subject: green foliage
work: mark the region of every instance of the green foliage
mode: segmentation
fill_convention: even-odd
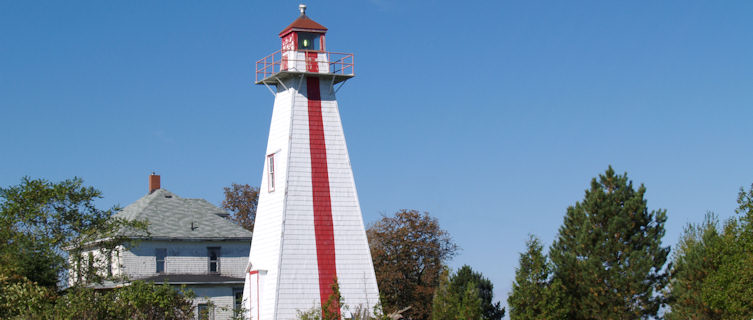
[[[193,315],[192,301],[195,296],[193,292],[182,287],[178,291],[166,284],[157,284],[149,282],[137,281],[133,281],[127,286],[114,291],[106,296],[103,302],[112,301],[118,301],[115,304],[105,303],[102,304],[109,306],[109,314],[119,313],[121,319],[143,318],[160,319],[191,319]]]
[[[332,292],[328,298],[321,307],[317,307],[304,311],[298,310],[297,319],[304,320],[339,320],[341,317],[340,308],[343,304],[342,298],[336,278],[331,286]]]
[[[566,319],[561,311],[566,297],[561,294],[563,288],[559,280],[551,281],[552,266],[543,253],[543,247],[538,238],[532,235],[526,243],[527,251],[520,254],[519,266],[516,270],[515,280],[513,284],[511,293],[508,297],[508,305],[510,309],[510,320],[559,319]]]
[[[666,314],[666,319],[753,319],[753,227],[750,222],[753,215],[753,185],[748,192],[741,190],[739,194],[737,213],[743,216],[728,220],[720,231],[718,219],[712,214],[708,214],[703,223],[696,225],[692,224],[687,227],[673,257],[673,265],[671,269],[671,280],[668,292],[671,311]]]
[[[95,188],[83,186],[82,179],[72,179],[54,183],[39,179],[24,178],[20,185],[0,189],[0,301],[0,319],[193,319],[192,299],[193,293],[182,289],[178,291],[169,286],[135,281],[124,287],[105,291],[89,289],[84,284],[102,280],[106,275],[100,269],[105,265],[95,257],[106,257],[116,246],[129,242],[121,233],[146,233],[146,222],[126,221],[113,218],[114,209],[101,211],[94,206],[94,201],[102,196]],[[60,292],[58,286],[69,267],[77,271],[73,274],[83,280]],[[92,254],[93,246],[100,248],[100,255]]]
[[[483,314],[482,300],[480,296],[477,283],[470,279],[466,278],[458,277],[458,273],[450,275],[448,269],[444,268],[440,276],[440,283],[433,298],[431,320],[469,320],[484,319]]]
[[[56,293],[52,290],[48,288],[40,286],[24,277],[14,273],[7,269],[4,265],[0,265],[0,319],[19,318],[17,319],[27,318],[26,315],[45,313],[52,305],[48,302],[56,298]]]
[[[426,320],[430,318],[432,300],[435,290],[439,284],[439,278],[443,264],[456,254],[458,247],[452,240],[448,232],[440,228],[438,221],[426,212],[422,214],[415,210],[401,210],[390,217],[386,216],[369,227],[367,233],[382,303],[386,311],[392,312],[409,307],[413,307],[406,312],[414,320]]]
[[[550,251],[550,257],[554,266],[554,278],[560,280],[566,297],[571,297],[564,307],[568,319],[634,319],[654,317],[663,303],[662,296],[658,294],[664,287],[667,281],[667,275],[664,268],[670,248],[661,246],[666,218],[666,210],[649,211],[644,197],[646,190],[642,184],[636,191],[626,174],[618,175],[610,166],[605,173],[592,180],[590,189],[586,191],[584,200],[568,208],[563,225]]]
[[[636,191],[626,174],[619,175],[610,167],[597,178],[592,179],[590,189],[586,190],[584,200],[568,208],[557,238],[550,249],[549,262],[541,252],[543,247],[535,240],[529,241],[527,253],[521,256],[521,264],[516,274],[516,282],[510,297],[512,319],[644,319],[656,317],[660,306],[666,301],[660,293],[669,279],[665,267],[669,249],[661,245],[666,217],[666,210],[649,211],[644,197],[646,190],[642,184]]]
[[[53,318],[74,319],[194,319],[192,300],[195,294],[182,288],[178,291],[166,284],[161,285],[150,282],[134,281],[127,286],[104,292],[82,287],[74,287],[59,298],[54,307]]]
[[[61,276],[70,268],[69,261],[81,261],[83,252],[88,244],[97,241],[97,245],[105,251],[112,249],[127,240],[117,235],[119,231],[125,229],[145,230],[147,225],[143,222],[122,220],[112,218],[114,210],[99,210],[94,205],[94,201],[101,197],[101,193],[92,187],[83,186],[83,180],[76,178],[54,183],[41,179],[31,179],[27,177],[23,179],[20,185],[0,189],[0,262],[15,274],[20,275],[41,286],[56,289]],[[79,275],[95,276],[94,270],[88,270],[93,263],[78,266]],[[73,259],[68,259],[67,251]]]
[[[314,308],[304,311],[298,310],[296,319],[301,320],[321,320],[321,308]]]
[[[337,280],[332,285],[332,293],[321,307],[315,307],[305,311],[298,310],[296,319],[301,320],[339,320],[343,318],[340,310],[349,311],[350,315],[348,319],[359,320],[392,320],[388,316],[383,313],[380,305],[374,306],[371,312],[362,306],[351,306],[345,305],[342,298]]]
[[[343,302],[339,287],[339,284],[336,278],[331,286],[332,292],[328,298],[322,306],[322,320],[340,320],[340,308],[343,304]]]
[[[477,311],[481,316],[473,319],[495,320],[499,320],[504,316],[505,310],[501,306],[500,302],[493,303],[493,284],[479,272],[475,272],[470,266],[464,265],[452,275],[448,276],[449,271],[445,269],[442,274],[439,287],[435,293],[433,301],[432,319],[456,319],[454,317],[462,315],[475,315]],[[459,319],[469,319],[465,316]],[[435,313],[440,311],[440,315]]]
[[[746,192],[742,187],[738,194],[738,207],[736,210],[736,214],[744,215],[739,219],[742,219],[744,223],[745,228],[751,228],[751,224],[753,224],[753,183],[750,189]],[[750,232],[750,229],[746,230]]]
[[[127,286],[106,291],[101,291],[79,286],[70,288],[60,294],[17,275],[11,277],[0,273],[0,318],[5,319],[93,319],[114,320],[137,319],[194,319],[192,300],[194,296],[193,291],[183,289],[177,290],[168,285],[158,285],[151,282],[134,281]]]

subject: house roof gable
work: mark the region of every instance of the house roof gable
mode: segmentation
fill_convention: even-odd
[[[221,216],[227,216],[227,212],[215,206],[203,199],[182,198],[165,189],[159,189],[139,199],[121,210],[114,217],[129,220],[147,220],[149,224],[148,228],[151,238],[158,239],[214,239],[218,240],[227,239],[251,239],[252,233]],[[141,235],[126,230],[126,236],[140,237]]]

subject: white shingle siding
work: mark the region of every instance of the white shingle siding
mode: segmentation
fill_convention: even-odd
[[[280,266],[278,279],[279,285],[276,306],[277,319],[294,319],[297,310],[306,310],[317,306],[319,300],[318,271],[316,261],[316,248],[314,239],[313,202],[311,182],[311,165],[308,124],[308,101],[304,95],[306,91],[306,79],[300,82],[299,92],[295,101],[292,123],[290,161],[289,165],[288,196],[286,200],[286,206],[283,244],[281,248],[283,255]]]
[[[223,319],[230,319],[233,314],[233,308],[234,304],[233,297],[233,289],[242,289],[242,284],[240,284],[236,287],[201,286],[193,286],[191,288],[196,295],[194,302],[194,309],[200,304],[206,303],[210,301],[215,305],[214,314],[214,319],[218,320]]]
[[[120,265],[118,259],[118,251],[122,249],[121,247],[117,247],[111,254],[111,258],[108,259],[106,252],[104,250],[97,248],[85,250],[81,253],[81,260],[82,268],[86,268],[89,264],[88,260],[90,252],[94,260],[93,265],[99,275],[103,277],[107,277],[108,263],[110,264],[111,270],[113,275],[118,275],[120,270]],[[68,261],[72,269],[68,270],[67,283],[70,286],[74,285],[77,281],[77,271],[75,257],[69,256]]]
[[[298,51],[286,51],[281,54],[286,58],[286,63],[282,65],[282,69],[286,69],[290,71],[298,71],[303,72],[307,71],[306,53]],[[329,65],[326,54],[321,53],[317,55],[318,67],[319,73],[329,73]]]
[[[321,81],[322,112],[324,123],[332,206],[333,224],[335,234],[337,269],[337,275],[340,288],[345,304],[352,308],[361,307],[371,310],[378,301],[378,289],[360,207],[341,120],[338,107],[332,86],[326,81]]]
[[[126,275],[130,278],[135,279],[153,276],[157,275],[156,270],[155,248],[167,248],[167,254],[165,261],[165,273],[172,274],[209,274],[207,250],[208,247],[221,247],[220,262],[220,274],[224,276],[243,277],[248,257],[249,244],[244,242],[220,241],[158,241],[142,240],[136,246],[123,251],[121,255],[121,261]]]
[[[267,153],[277,152],[275,158],[276,188],[274,192],[267,192],[268,169],[265,164],[253,243],[249,258],[254,270],[268,270],[261,283],[261,320],[294,319],[298,310],[307,310],[319,306],[320,300],[317,259],[313,214],[313,201],[311,179],[311,164],[309,144],[308,101],[306,97],[306,79],[292,78],[284,82],[285,86],[279,86],[275,100],[267,149]],[[378,301],[378,290],[344,137],[337,104],[331,82],[326,80],[320,80],[321,102],[325,136],[336,252],[337,276],[345,303],[351,307],[365,306],[370,310]],[[244,299],[254,299],[251,288],[255,291],[255,284],[247,277]],[[255,319],[257,312],[252,310],[249,314]],[[256,304],[247,304],[251,309]]]

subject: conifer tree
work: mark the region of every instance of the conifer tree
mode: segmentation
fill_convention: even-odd
[[[450,275],[449,270],[445,267],[440,276],[440,282],[438,287],[435,291],[432,303],[432,307],[431,320],[487,320],[483,315],[482,302],[476,282],[457,281],[457,274]]]
[[[721,319],[719,310],[715,310],[709,304],[705,302],[704,291],[708,291],[708,280],[721,264],[721,250],[724,244],[723,237],[718,231],[718,219],[711,213],[705,217],[704,223],[697,225],[692,224],[687,226],[674,254],[669,290],[671,295],[670,304],[671,311],[664,316],[668,319]]]
[[[741,190],[739,194],[737,212],[741,217],[729,219],[720,230],[717,218],[712,214],[708,215],[703,223],[698,225],[692,224],[687,227],[674,255],[670,286],[668,291],[670,298],[670,311],[666,315],[666,319],[753,319],[753,224],[753,185],[749,191]]]
[[[480,300],[480,304],[482,319],[487,320],[499,320],[504,316],[505,311],[500,302],[493,303],[493,285],[491,281],[480,273],[475,271],[468,265],[463,265],[450,279],[449,288],[457,294],[463,294],[468,292],[468,285],[472,287]]]
[[[552,268],[551,264],[543,253],[543,247],[539,239],[532,235],[526,243],[527,251],[520,254],[519,266],[516,270],[515,280],[513,284],[511,293],[508,297],[508,305],[510,309],[510,320],[565,319],[559,311],[565,297],[561,297],[560,292],[562,292],[560,282],[550,283]]]
[[[593,179],[583,201],[569,207],[558,235],[550,250],[550,257],[553,264],[553,282],[561,283],[563,294],[570,299],[564,302],[563,309],[568,319],[644,319],[656,316],[664,298],[659,293],[667,283],[667,274],[664,268],[670,248],[661,245],[666,217],[666,210],[649,211],[644,197],[646,189],[642,184],[636,191],[626,174],[618,175],[610,166],[605,173]]]

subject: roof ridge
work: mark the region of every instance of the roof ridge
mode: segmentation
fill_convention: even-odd
[[[227,211],[202,198],[182,198],[165,189],[158,189],[134,202],[119,212],[120,217],[130,220],[145,220],[149,221],[148,231],[152,237],[187,238],[211,238],[215,237],[230,238],[252,238],[252,232],[219,214],[227,214]]]
[[[161,188],[156,190],[145,196],[146,197],[148,198],[145,205],[142,208],[138,213],[137,215],[139,216],[145,213],[147,208],[149,208],[155,201],[155,200],[159,198],[157,195],[158,193],[161,194],[165,192],[169,193],[172,197],[176,197],[180,199],[178,196],[166,189]]]

